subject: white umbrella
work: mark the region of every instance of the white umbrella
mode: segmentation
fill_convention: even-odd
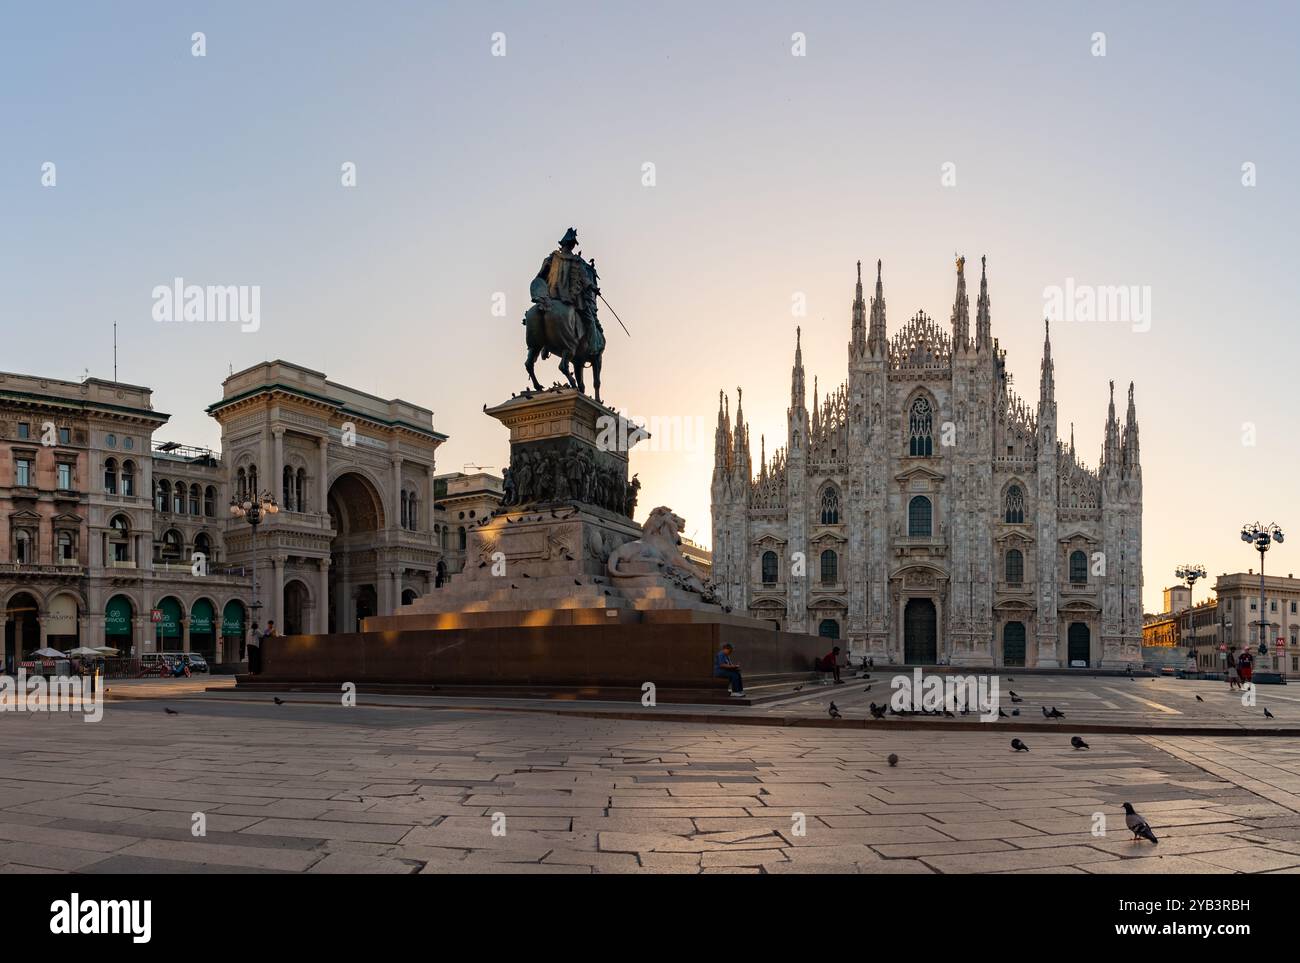
[[[71,650],[68,654],[69,656],[84,657],[98,657],[103,654],[95,649],[83,646],[81,646]]]
[[[40,649],[35,650],[32,655],[43,658],[65,658],[65,654],[59,650],[49,647],[45,647]]]
[[[95,647],[95,651],[101,655],[110,656],[115,656],[120,654],[120,650],[110,646],[101,646],[99,647]]]

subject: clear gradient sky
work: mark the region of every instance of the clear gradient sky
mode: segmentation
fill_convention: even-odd
[[[688,535],[709,542],[709,486],[718,389],[743,385],[752,438],[783,444],[795,324],[802,324],[807,375],[832,388],[844,380],[855,260],[883,259],[891,335],[918,308],[947,325],[953,294],[953,252],[988,256],[994,327],[1021,395],[1036,402],[1045,286],[1066,283],[1150,286],[1152,328],[1076,322],[1053,327],[1059,421],[1094,468],[1102,442],[1108,379],[1135,381],[1144,465],[1145,608],[1154,612],[1178,562],[1203,562],[1212,575],[1258,564],[1236,533],[1243,520],[1278,521],[1296,537],[1270,554],[1271,572],[1300,572],[1299,438],[1293,428],[1300,317],[1298,116],[1300,16],[1294,4],[1197,3],[1081,4],[228,2],[4,3],[0,19],[0,368],[72,379],[112,376],[111,324],[119,322],[119,379],[154,387],[155,406],[174,415],[159,437],[218,447],[217,425],[203,413],[229,371],[278,356],[325,372],[332,380],[432,407],[445,444],[439,470],[503,463],[505,431],[480,410],[524,386],[521,317],[532,275],[568,225],[599,263],[604,291],[633,332],[629,341],[606,312],[605,400],[639,416],[702,416],[706,430],[695,451],[633,453],[644,485],[639,512],[666,503],[688,519]],[[151,289],[178,276],[191,283],[261,285],[261,329],[153,322]],[[342,163],[357,164],[358,187],[340,186]],[[41,164],[57,164],[57,187],[41,186]],[[807,317],[791,317],[793,293],[807,294]],[[191,56],[193,32],[206,34],[207,57]],[[792,33],[806,34],[806,57],[791,56]],[[492,57],[493,33],[506,34],[506,57]],[[957,185],[941,186],[942,164],[956,165]],[[1241,185],[1245,162],[1256,164],[1257,187]],[[1106,57],[1091,54],[1097,31],[1106,33]],[[642,186],[644,163],[655,164],[656,186]],[[497,291],[506,294],[506,317],[491,313]],[[1243,423],[1255,425],[1255,445],[1243,444]]]

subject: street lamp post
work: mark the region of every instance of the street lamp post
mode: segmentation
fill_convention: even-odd
[[[1195,651],[1194,623],[1193,618],[1193,599],[1195,582],[1207,575],[1205,568],[1198,564],[1185,564],[1176,568],[1175,577],[1188,583],[1189,591],[1188,616],[1188,631],[1187,635],[1189,647],[1189,651]]]
[[[254,624],[257,624],[258,612],[261,606],[258,600],[257,567],[257,543],[256,538],[257,528],[265,515],[273,515],[279,511],[279,507],[274,497],[267,491],[259,495],[249,492],[232,497],[229,510],[232,517],[244,519],[252,527],[252,599],[250,607]]]
[[[1264,565],[1265,555],[1274,541],[1280,544],[1284,542],[1284,534],[1278,525],[1271,523],[1265,525],[1258,522],[1242,526],[1241,538],[1244,542],[1251,543],[1260,554],[1260,588],[1259,609],[1260,613],[1259,626],[1259,653],[1265,656],[1268,652],[1266,636],[1266,628],[1269,624],[1265,612],[1265,592]]]

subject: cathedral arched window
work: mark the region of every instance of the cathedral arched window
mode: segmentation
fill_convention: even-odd
[[[1005,555],[1005,582],[1012,584],[1018,584],[1024,581],[1024,562],[1023,553],[1017,549],[1010,549]]]
[[[909,454],[914,457],[930,457],[932,453],[932,435],[933,413],[929,400],[923,397],[918,397],[912,403],[909,414]]]
[[[761,575],[763,584],[775,584],[778,580],[778,555],[773,551],[765,551],[761,558]]]
[[[158,482],[156,487],[157,491],[157,510],[160,512],[167,512],[170,510],[171,490],[171,483],[164,479]]]
[[[829,485],[822,491],[821,502],[821,523],[825,525],[839,524],[839,493],[833,485]]]
[[[1087,554],[1081,550],[1076,550],[1069,555],[1069,579],[1072,584],[1086,584],[1088,580]]]
[[[820,557],[821,573],[821,580],[823,584],[835,584],[838,579],[838,557],[835,551],[828,549],[822,552]]]
[[[294,470],[292,466],[285,465],[282,471],[282,493],[281,506],[287,511],[296,511],[294,476]]]
[[[932,506],[930,500],[924,496],[914,496],[909,503],[908,512],[908,537],[930,537],[932,533]]]
[[[1021,488],[1015,484],[1008,488],[1006,493],[1004,518],[1006,523],[1018,524],[1024,522],[1024,497]]]
[[[407,493],[403,490],[400,494],[400,527],[404,529],[408,527],[408,508]]]

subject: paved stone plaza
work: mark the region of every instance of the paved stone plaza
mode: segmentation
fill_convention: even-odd
[[[1293,739],[1225,732],[1205,737],[1095,734],[1089,751],[1073,751],[1065,723],[1019,733],[1032,751],[1016,754],[995,724],[937,733],[883,723],[868,730],[672,721],[646,711],[645,721],[591,717],[605,706],[573,704],[567,713],[449,706],[343,708],[304,694],[276,707],[270,697],[201,692],[205,683],[117,683],[98,724],[66,716],[0,714],[0,861],[6,871],[143,872],[844,872],[901,873],[1034,872],[1295,872],[1300,870],[1300,745]],[[1081,711],[1086,697],[1130,708],[1114,688],[1183,713],[1195,712],[1194,683],[1039,678],[1022,686],[1057,687],[1063,709]],[[1129,841],[1119,805],[1127,800],[1148,817],[1160,838],[1159,846]],[[1296,696],[1265,690],[1278,716],[1300,717]],[[825,689],[806,696],[801,711],[813,712],[828,699]],[[195,839],[189,828],[197,811],[206,816],[207,836]],[[1106,814],[1106,836],[1091,835],[1097,812]],[[844,685],[833,692],[842,707],[855,706]],[[505,814],[504,835],[493,835],[495,813]],[[796,813],[804,814],[805,834],[796,833]]]

